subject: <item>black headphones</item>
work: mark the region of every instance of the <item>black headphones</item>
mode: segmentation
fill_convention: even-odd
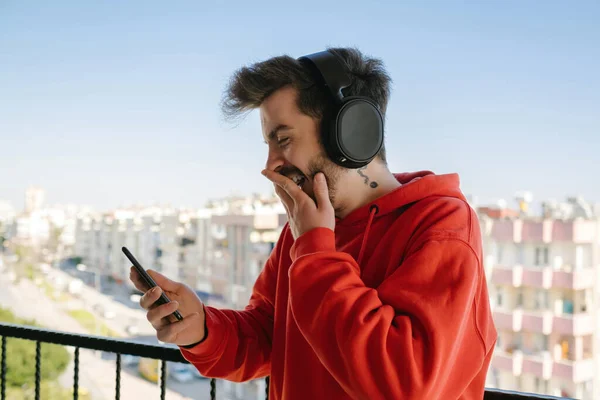
[[[371,99],[361,96],[354,96],[344,97],[341,90],[351,85],[351,81],[341,60],[334,54],[328,51],[323,51],[298,58],[300,62],[307,66],[320,85],[324,86],[331,94],[333,101],[333,107],[324,114],[322,128],[323,144],[331,160],[342,167],[355,169],[365,166],[377,155],[383,144],[384,120],[378,106]]]

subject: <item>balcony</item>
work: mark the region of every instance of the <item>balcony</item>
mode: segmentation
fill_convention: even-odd
[[[495,220],[491,229],[491,235],[494,240],[502,242],[512,242],[516,243],[529,242],[541,242],[545,243],[556,242],[571,242],[580,244],[593,242],[599,233],[595,221],[580,220],[570,221],[548,220],[538,221],[517,219],[515,220]]]
[[[114,390],[116,400],[120,399],[122,394],[121,383],[121,355],[130,355],[160,360],[161,364],[160,375],[160,399],[164,400],[166,395],[166,362],[188,363],[175,346],[145,344],[124,340],[76,334],[12,324],[0,323],[0,332],[2,351],[2,355],[0,363],[1,379],[0,388],[1,400],[5,400],[6,394],[6,339],[10,337],[30,340],[36,342],[36,355],[35,366],[36,370],[34,386],[36,400],[40,398],[40,391],[41,349],[44,343],[50,343],[67,346],[74,347],[73,398],[77,400],[79,393],[79,378],[80,362],[79,355],[80,349],[87,349],[113,353],[116,354]],[[486,389],[484,400],[507,400],[560,399],[557,397],[509,391],[496,389]],[[588,365],[572,366],[561,360],[559,369],[560,373],[580,378],[583,370],[590,367]],[[216,379],[210,379],[210,400],[216,399]],[[502,354],[498,354],[493,361],[494,365],[507,360],[512,365],[516,362],[509,358],[502,359]],[[268,399],[269,381],[267,376],[266,381],[265,399]],[[522,353],[520,359],[522,364]]]
[[[522,266],[516,266],[494,265],[492,269],[492,274],[491,281],[493,284],[500,285],[519,287],[522,285]]]
[[[554,315],[550,311],[538,312],[534,311],[524,310],[522,314],[522,330],[527,332],[538,333],[546,335],[549,335],[553,330]]]
[[[556,315],[549,311],[524,310],[519,308],[513,310],[499,309],[493,310],[493,319],[498,330],[502,330],[516,332],[525,331],[523,332],[538,333],[547,335],[553,332],[570,336],[580,336],[589,335],[594,332],[594,325],[592,316],[589,314]]]
[[[553,273],[554,271],[550,268],[522,268],[523,272],[522,285],[527,287],[548,289],[553,286]]]
[[[558,377],[578,383],[584,382],[594,378],[594,359],[591,358],[587,359],[575,361],[565,360],[555,361],[553,365],[553,377]]]
[[[492,366],[502,371],[506,371],[516,376],[523,374],[529,374],[544,379],[559,378],[578,383],[593,379],[594,375],[594,361],[592,358],[575,361],[567,360],[553,360],[549,351],[543,351],[535,353],[527,354],[520,350],[507,351],[496,348],[492,361]]]
[[[579,220],[573,221],[554,221],[552,233],[552,241],[568,241],[576,243],[593,243],[598,234],[595,221]]]
[[[555,288],[575,290],[579,290],[594,287],[596,279],[594,268],[570,269],[554,269],[550,267],[524,267],[520,265],[509,266],[501,265],[494,265],[492,269],[491,283],[498,285],[502,285],[516,287],[527,287],[545,289]]]
[[[523,312],[519,309],[514,310],[493,310],[493,319],[497,329],[502,330],[517,332],[521,331],[522,327],[523,317]]]
[[[554,316],[554,318],[552,330],[557,333],[565,335],[576,336],[580,336],[593,334],[594,330],[594,325],[592,316],[588,314],[574,314],[570,315],[566,315]]]
[[[500,370],[507,371],[513,375],[517,376],[521,375],[523,367],[523,353],[517,350],[508,352],[503,350],[496,349],[493,356],[492,361],[492,366]]]
[[[552,377],[553,367],[553,361],[550,352],[546,351],[543,351],[538,353],[532,354],[523,354],[523,364],[522,369],[523,373],[530,374],[537,377],[547,380]]]
[[[569,271],[565,270],[557,270],[553,271],[553,280],[552,287],[559,288],[577,290],[592,288],[595,284],[596,280],[595,271],[593,268],[583,268]]]

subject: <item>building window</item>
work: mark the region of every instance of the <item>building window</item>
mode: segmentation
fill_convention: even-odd
[[[500,265],[503,261],[503,245],[501,244],[500,243],[497,247],[497,261]]]
[[[517,249],[517,264],[521,264],[520,265],[524,264],[525,258],[525,250],[523,245],[521,243],[520,245],[516,245]]]
[[[534,334],[534,349],[532,349],[536,352],[545,351],[549,350],[549,337],[548,335],[540,334]]]
[[[502,307],[503,299],[502,288],[498,286],[496,288],[496,302],[498,307]]]
[[[574,312],[574,304],[572,300],[567,299],[563,299],[563,313],[566,314],[573,314]]]
[[[535,294],[535,309],[538,310],[545,310],[549,308],[549,296],[548,291],[544,290],[537,290]]]
[[[523,294],[521,289],[520,288],[517,292],[517,294],[516,307],[518,308],[523,306]]]
[[[570,345],[568,339],[564,338],[560,341],[561,351],[561,358],[565,360],[569,359],[569,349]]]
[[[523,390],[522,389],[522,375],[520,375],[515,377],[515,386],[514,390],[519,391]]]
[[[537,247],[535,250],[535,260],[534,265],[537,266],[545,266],[549,264],[549,251],[548,247]]]

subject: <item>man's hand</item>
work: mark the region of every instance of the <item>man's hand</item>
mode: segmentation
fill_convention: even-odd
[[[131,266],[130,279],[137,289],[145,293],[140,300],[141,307],[147,310],[147,319],[156,330],[158,340],[167,343],[172,343],[180,346],[184,346],[196,343],[202,340],[205,335],[205,317],[203,304],[194,291],[184,284],[175,282],[152,270],[147,271],[158,286],[150,290],[145,285],[135,268]],[[160,297],[163,290],[171,302],[162,305],[154,304]],[[183,321],[177,321],[171,314],[178,309],[183,317]]]
[[[315,228],[323,227],[335,230],[335,212],[329,198],[329,194],[325,176],[321,172],[315,175],[314,184],[314,191],[317,204],[290,179],[276,172],[268,170],[263,170],[263,174],[274,183],[276,193],[280,198],[287,212],[289,223],[294,239]]]

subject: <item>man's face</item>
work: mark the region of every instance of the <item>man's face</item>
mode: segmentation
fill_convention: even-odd
[[[326,175],[332,206],[336,207],[335,196],[339,179],[347,170],[335,164],[328,158],[320,141],[320,128],[319,121],[302,113],[298,108],[296,102],[297,91],[291,87],[285,87],[275,92],[264,101],[260,108],[260,114],[263,136],[268,146],[268,156],[265,168],[279,173],[293,180],[314,200],[313,179],[317,172],[322,172]]]

